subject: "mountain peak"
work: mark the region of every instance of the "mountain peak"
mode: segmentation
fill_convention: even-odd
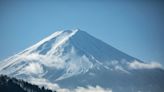
[[[66,34],[64,33],[71,34],[75,34],[79,31],[82,31],[80,29],[76,28],[77,29],[67,30],[63,30],[57,31],[50,35],[52,37],[56,37],[57,34]]]
[[[43,46],[45,43],[50,42],[52,45],[54,41],[55,42],[60,42],[58,41],[63,42],[64,42],[70,38],[70,37],[74,35],[79,31],[81,31],[79,29],[76,29],[72,30],[67,30],[57,31],[52,34],[49,36],[40,41],[34,45],[27,49],[31,49],[38,48],[41,44]]]

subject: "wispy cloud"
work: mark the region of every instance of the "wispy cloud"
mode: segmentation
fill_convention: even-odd
[[[90,86],[86,87],[88,88],[80,87],[79,87],[72,92],[112,92],[112,90],[110,89],[106,89],[99,86],[94,87]],[[70,90],[70,92],[71,92],[71,91]]]
[[[99,86],[93,87],[94,86],[89,86],[87,87],[78,87],[74,89],[58,88],[57,91],[58,92],[112,92],[112,89],[107,88],[103,88]]]
[[[156,62],[144,63],[134,60],[136,61],[129,63],[129,67],[132,69],[149,69],[162,68],[162,65],[161,64]]]
[[[33,63],[29,63],[29,65],[24,68],[24,71],[26,71],[26,73],[39,74],[44,72],[44,70],[42,66],[40,65],[42,64],[31,62]]]
[[[29,80],[30,83],[35,84],[41,86],[45,86],[45,87],[50,89],[55,90],[58,92],[112,92],[112,89],[108,88],[104,88],[98,85],[94,86],[90,86],[90,85],[86,87],[79,87],[72,89],[65,88],[61,88],[57,83],[52,83],[43,78],[33,78]]]

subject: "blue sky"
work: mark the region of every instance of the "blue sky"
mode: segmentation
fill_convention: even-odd
[[[34,1],[30,0],[30,1],[21,0],[13,1],[14,0],[9,1],[1,0],[0,3],[0,60],[1,60],[17,53],[34,44],[42,39],[47,36],[53,33],[53,32],[65,29],[73,29],[78,28],[89,33],[90,34],[100,39],[114,47],[132,56],[140,59],[146,61],[156,61],[160,62],[164,64],[164,31],[164,2],[160,1],[152,1],[154,0],[148,1],[149,0],[143,1],[131,1],[127,0],[123,1],[105,0],[69,0],[71,1],[65,0],[56,0],[44,1],[38,0]]]

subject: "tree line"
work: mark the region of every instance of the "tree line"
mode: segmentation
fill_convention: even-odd
[[[46,87],[42,87],[40,88],[39,86],[31,84],[22,80],[17,80],[19,79],[9,77],[5,75],[0,75],[0,92],[55,92],[57,91],[53,91],[49,89],[44,88]]]

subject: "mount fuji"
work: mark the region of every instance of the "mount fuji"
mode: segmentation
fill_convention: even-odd
[[[92,88],[97,88],[105,90],[100,92],[156,92],[164,92],[164,71],[162,66],[158,63],[154,62],[146,63],[138,59],[128,55],[120,51],[98,39],[92,36],[85,32],[78,29],[73,30],[58,31],[49,36],[32,46],[19,53],[4,60],[0,62],[0,74],[6,75],[27,81],[31,83],[36,84],[40,86],[44,86],[51,89],[54,89],[60,92],[85,92],[83,91],[77,91],[77,89]]]

